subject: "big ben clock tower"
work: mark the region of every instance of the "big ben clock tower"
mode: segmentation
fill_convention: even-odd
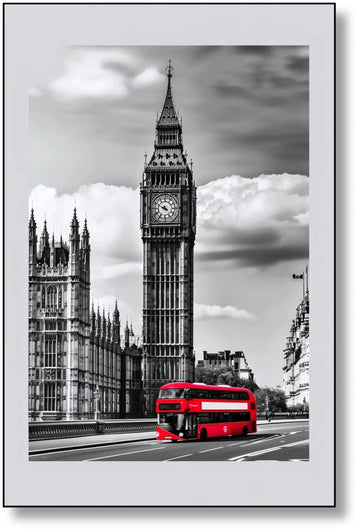
[[[193,252],[196,228],[196,188],[193,180],[192,163],[188,164],[182,141],[182,126],[173,105],[171,82],[173,68],[170,61],[167,69],[168,85],[163,109],[156,125],[156,134],[153,155],[145,167],[140,189],[141,199],[141,223],[143,246],[143,326],[144,388],[147,412],[155,413],[155,403],[160,386],[171,381],[194,381],[193,326]]]

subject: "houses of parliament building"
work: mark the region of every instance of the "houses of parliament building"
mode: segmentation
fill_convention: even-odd
[[[167,70],[167,89],[163,109],[156,125],[154,154],[145,166],[140,188],[140,221],[143,245],[143,331],[141,345],[135,344],[132,329],[127,325],[122,336],[120,332],[120,318],[116,303],[111,316],[90,307],[90,237],[86,220],[81,232],[75,208],[71,222],[68,242],[50,237],[45,223],[38,243],[37,225],[32,209],[29,224],[29,420],[62,419],[92,419],[99,406],[103,419],[155,413],[155,403],[159,387],[169,381],[194,381],[193,318],[193,252],[196,228],[196,190],[191,166],[183,147],[182,126],[173,103],[171,81],[173,68],[170,61]]]
[[[127,323],[122,337],[119,311],[116,303],[111,317],[90,305],[90,237],[86,221],[80,235],[76,209],[74,209],[70,230],[69,241],[50,239],[45,220],[43,229],[38,243],[36,220],[32,209],[29,224],[29,420],[92,419],[99,408],[102,418],[112,418],[141,415],[143,411],[143,400],[141,376],[141,350],[136,344],[132,328]]]

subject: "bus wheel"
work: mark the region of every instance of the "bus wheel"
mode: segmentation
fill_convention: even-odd
[[[205,441],[207,438],[207,433],[206,429],[202,428],[200,432],[200,439],[201,441]]]
[[[245,438],[248,434],[248,430],[247,426],[245,426],[244,425],[242,434]]]

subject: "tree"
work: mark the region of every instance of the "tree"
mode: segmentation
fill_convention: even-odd
[[[254,393],[257,403],[257,409],[259,412],[269,410],[274,412],[279,411],[283,412],[287,410],[285,396],[284,392],[280,389],[275,389],[265,387],[267,388],[258,388]]]

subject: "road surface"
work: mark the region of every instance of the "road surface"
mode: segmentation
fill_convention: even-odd
[[[29,461],[81,461],[90,462],[113,461],[257,461],[261,460],[284,461],[309,461],[309,420],[287,423],[280,422],[258,425],[258,432],[245,437],[232,437],[211,439],[204,442],[198,441],[175,442],[152,440],[145,441],[121,442],[121,435],[119,435],[119,443],[83,448],[54,450],[47,452],[32,453],[29,457]]]

